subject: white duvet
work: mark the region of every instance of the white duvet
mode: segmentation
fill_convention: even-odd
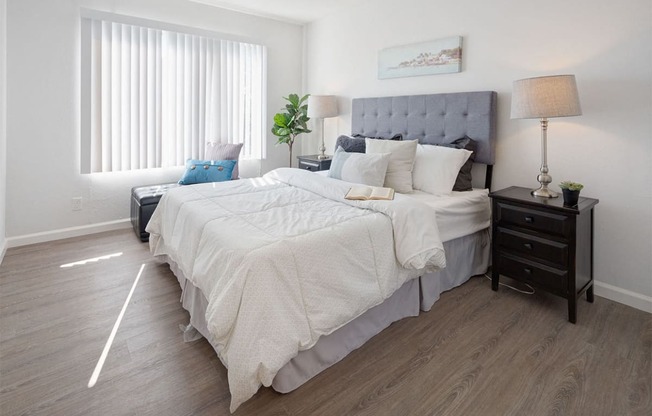
[[[279,369],[300,351],[312,347],[322,335],[329,334],[387,298],[408,279],[445,267],[445,255],[432,209],[421,203],[397,194],[394,201],[348,201],[343,198],[350,184],[304,171],[286,168],[273,171],[260,178],[173,188],[162,198],[147,227],[150,237],[150,248],[154,255],[166,255],[178,265],[185,276],[202,291],[208,302],[206,318],[213,343],[228,371],[232,411],[249,398],[263,385],[269,386]]]

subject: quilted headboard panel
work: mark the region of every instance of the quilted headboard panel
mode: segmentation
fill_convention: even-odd
[[[492,91],[471,92],[367,98],[357,98],[352,100],[352,134],[360,134],[371,137],[390,137],[398,133],[403,134],[404,139],[415,139],[424,144],[437,144],[446,143],[467,136],[478,142],[478,150],[475,158],[475,162],[490,165],[494,165],[496,125],[496,107],[497,93]]]

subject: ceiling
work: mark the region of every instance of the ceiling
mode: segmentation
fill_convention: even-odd
[[[291,23],[304,24],[317,20],[334,12],[354,5],[360,2],[360,0],[189,0],[195,2],[253,15],[264,17]]]

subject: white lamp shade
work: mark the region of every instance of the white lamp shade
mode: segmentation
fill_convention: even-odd
[[[511,119],[532,118],[547,118],[573,116],[577,116],[582,114],[576,82],[574,75],[557,75],[523,79],[514,81],[512,98]]]
[[[338,115],[337,101],[335,96],[331,95],[310,95],[308,99],[308,109],[307,113],[308,117],[321,119],[333,117]]]

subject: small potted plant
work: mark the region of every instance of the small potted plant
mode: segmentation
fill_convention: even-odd
[[[576,206],[578,203],[580,191],[585,187],[580,183],[573,182],[569,181],[564,181],[559,184],[559,186],[562,190],[564,203],[565,206]]]

